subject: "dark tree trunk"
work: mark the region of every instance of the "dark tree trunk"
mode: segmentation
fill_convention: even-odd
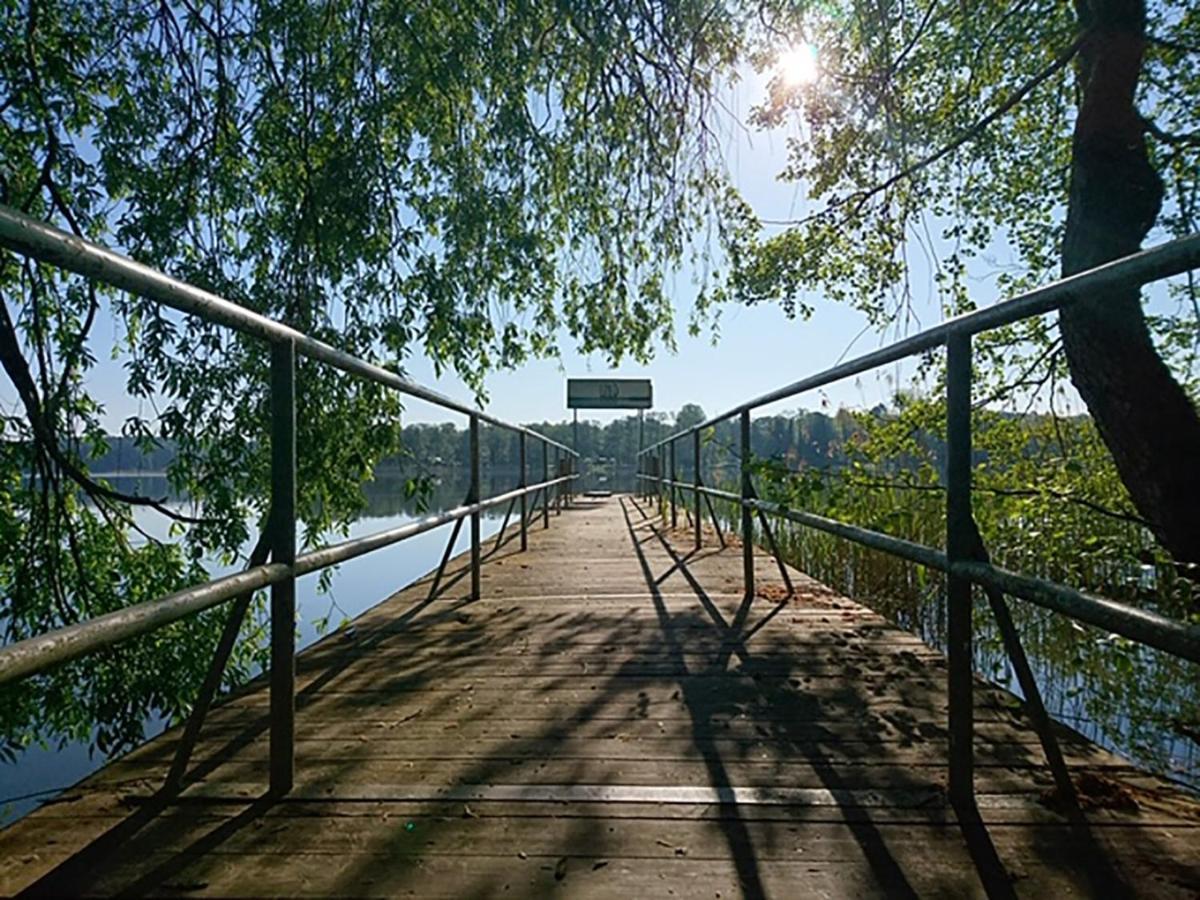
[[[1180,562],[1200,563],[1200,415],[1155,349],[1143,313],[1139,290],[1104,290],[1063,310],[1060,316],[1061,332],[1072,379],[1088,408],[1139,513],[1152,524],[1157,539]],[[1133,103],[1145,45],[1145,9],[1143,0],[1075,0],[1085,38],[1080,55],[1080,107],[1074,135],[1071,183],[1063,255],[1063,273],[1069,275],[1137,251],[1160,211],[1163,183],[1148,158],[1142,122]]]

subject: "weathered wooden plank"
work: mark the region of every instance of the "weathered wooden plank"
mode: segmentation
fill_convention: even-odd
[[[510,543],[483,564],[481,600],[467,603],[464,558],[450,561],[445,593],[427,603],[428,577],[393,596],[298,657],[297,790],[285,803],[264,800],[268,760],[264,682],[251,683],[213,711],[197,749],[193,783],[178,803],[156,804],[151,798],[179,735],[169,731],[0,834],[0,894],[34,886],[49,892],[316,895],[526,896],[564,889],[574,896],[800,896],[983,895],[989,886],[1032,896],[1095,895],[1123,882],[1150,896],[1186,896],[1200,877],[1200,803],[1060,727],[1072,771],[1120,787],[1078,830],[1045,801],[1051,780],[1027,718],[1008,693],[977,681],[975,706],[980,825],[972,832],[945,802],[946,704],[944,657],[876,615],[795,572],[796,597],[786,601],[753,598],[741,641],[727,631],[742,604],[740,546],[690,551],[692,531],[681,532],[679,555],[663,544],[672,537],[616,499],[568,508],[547,530],[533,529],[526,554]],[[774,560],[759,553],[751,559],[759,586],[778,584]],[[978,853],[983,828],[998,870]]]
[[[608,743],[627,743],[635,747],[652,746],[656,743],[688,747],[700,740],[718,747],[777,746],[789,753],[814,752],[823,748],[834,754],[843,749],[850,759],[860,755],[890,755],[906,749],[938,760],[946,737],[944,723],[907,721],[899,728],[883,720],[876,724],[816,721],[790,723],[785,736],[744,716],[700,724],[678,719],[665,733],[655,720],[624,716],[510,720],[438,718],[421,713],[412,718],[401,715],[383,720],[369,716],[324,716],[311,722],[302,720],[297,732],[297,742],[358,741],[429,741],[476,749],[482,754],[511,743],[514,734],[532,746],[541,741],[557,747],[572,739],[602,748]],[[981,723],[977,731],[977,749],[984,763],[993,755],[1002,762],[1010,748],[1037,748],[1037,737],[1002,720]],[[206,731],[205,745],[224,748],[232,742],[240,746],[258,740],[256,725],[265,724],[262,714],[236,722],[216,723]],[[1064,748],[1081,757],[1108,761],[1116,757],[1075,736],[1064,743]],[[174,743],[169,738],[136,752],[151,758],[165,758]]]
[[[685,842],[666,855],[622,856],[605,852],[598,828],[580,828],[548,853],[513,852],[440,854],[395,852],[402,837],[376,850],[359,850],[334,854],[222,853],[219,846],[198,859],[192,853],[153,853],[128,869],[103,872],[95,883],[97,893],[167,891],[192,895],[244,894],[250,871],[255,896],[321,896],[325,895],[450,897],[503,895],[534,896],[557,890],[584,897],[643,896],[798,896],[863,897],[907,895],[982,898],[990,893],[978,871],[976,860],[963,844],[931,833],[922,844],[903,843],[890,836],[871,836],[816,854],[800,843],[792,859],[761,859],[755,842],[722,833],[725,848],[721,856],[695,857]],[[992,847],[1002,861],[1009,853],[1020,858],[999,875],[1030,897],[1073,896],[1088,879],[1087,863],[1094,846],[1058,840],[1059,853],[1051,861],[1038,853],[1038,846],[1022,840],[1013,847]],[[1126,870],[1125,877],[1164,895],[1186,896],[1196,870],[1173,859],[1156,868],[1144,863]],[[946,845],[945,852],[930,858],[928,844]]]
[[[459,872],[504,870],[508,861],[528,864],[518,868],[532,871],[567,860],[562,888],[577,889],[570,877],[617,865],[638,871],[652,863],[669,869],[681,860],[711,872],[730,862],[731,847],[753,861],[752,869],[776,877],[788,872],[807,875],[810,868],[843,866],[858,870],[872,853],[916,874],[906,876],[914,888],[934,891],[948,874],[957,870],[968,893],[981,889],[969,876],[975,870],[968,848],[955,823],[863,829],[852,824],[803,824],[715,819],[699,823],[683,820],[592,819],[577,821],[572,829],[551,832],[542,821],[522,818],[397,816],[386,813],[371,817],[280,816],[271,811],[239,824],[240,809],[222,818],[164,817],[151,833],[136,836],[125,848],[122,860],[109,861],[98,885],[121,891],[143,882],[147,864],[172,874],[157,883],[182,887],[176,872],[192,847],[214,834],[221,834],[210,855],[232,867],[254,865],[271,874],[267,892],[302,891],[317,869],[343,858],[354,860],[358,867],[374,868],[393,863],[380,875],[397,888],[409,883],[403,874],[460,863]],[[1062,825],[1031,827],[998,826],[990,831],[993,847],[1025,880],[1034,879],[1039,890],[1070,888],[1088,858],[1089,842]],[[1120,827],[1090,835],[1101,848],[1142,842],[1152,847],[1160,837],[1145,829]],[[191,886],[202,892],[220,889],[222,882],[207,869]],[[1052,861],[1039,858],[1034,849],[1049,842],[1058,847],[1058,857]],[[933,869],[923,855],[932,843],[946,848]],[[1189,876],[1192,870],[1186,862],[1173,862],[1171,877]],[[851,882],[869,891],[881,886],[865,879]],[[271,858],[283,856],[294,862],[283,868]]]
[[[706,753],[723,760],[754,760],[781,765],[801,760],[810,765],[868,766],[894,765],[924,769],[941,769],[946,758],[946,738],[915,745],[904,742],[813,741],[804,745],[782,740],[747,739],[739,742],[714,735],[705,741],[705,749],[681,742],[675,734],[634,738],[623,735],[576,736],[565,739],[533,737],[525,740],[510,740],[508,735],[480,739],[475,746],[447,745],[445,732],[406,738],[390,730],[382,736],[364,734],[356,738],[333,732],[328,737],[315,739],[298,737],[296,747],[299,760],[370,759],[402,762],[435,760],[452,761],[492,759],[512,761],[554,759],[561,761],[703,761]],[[1043,769],[1046,765],[1036,740],[1030,742],[988,746],[980,755],[979,767],[1005,766]],[[1138,771],[1121,759],[1101,750],[1084,747],[1067,749],[1064,754],[1073,766]],[[213,738],[196,746],[196,763],[225,758],[228,742]],[[165,743],[149,752],[121,762],[142,766],[169,760],[174,746]],[[256,759],[266,751],[261,740],[237,751],[240,759]]]
[[[938,803],[903,807],[874,807],[843,805],[745,805],[733,807],[711,803],[563,802],[486,800],[477,802],[396,800],[363,795],[357,799],[329,798],[302,801],[290,799],[270,807],[273,815],[343,819],[374,817],[509,818],[528,820],[616,819],[705,821],[732,818],[747,822],[784,822],[790,825],[871,822],[877,825],[958,824],[953,808]],[[0,832],[0,859],[25,844],[25,837],[44,827],[61,829],[69,819],[73,832],[93,827],[95,837],[130,819],[131,811],[152,805],[153,790],[141,783],[126,790],[77,789],[68,794],[69,802],[46,806],[25,821],[25,828]],[[1144,804],[1133,819],[1126,810],[1099,807],[1088,811],[1088,829],[1165,829],[1186,848],[1194,835],[1200,835],[1200,824],[1192,802],[1162,795]],[[156,811],[152,823],[177,814],[184,819],[223,821],[265,796],[265,779],[259,783],[192,789],[193,793]],[[1064,817],[1037,797],[1009,794],[1002,803],[985,800],[978,812],[983,823],[1019,827],[1070,826]]]
[[[705,783],[711,779],[757,791],[778,784],[797,790],[882,790],[885,801],[893,788],[921,790],[924,802],[944,802],[940,794],[946,783],[944,762],[917,763],[877,758],[864,763],[821,757],[817,759],[762,760],[716,757],[654,759],[499,755],[480,757],[440,758],[379,755],[367,747],[360,753],[300,755],[306,771],[297,780],[296,796],[304,796],[309,787],[318,786],[317,798],[358,796],[345,783],[386,785],[394,781],[436,786],[494,784],[563,785],[605,785],[635,788],[694,784],[699,791],[716,790]],[[1039,798],[1054,786],[1049,772],[1040,767],[995,765],[981,766],[975,778],[978,791],[1031,794]],[[216,769],[201,782],[219,791],[227,784],[255,784],[269,756],[258,748],[253,752],[239,752],[232,760],[218,753]],[[1125,785],[1146,788],[1158,787],[1161,783],[1130,768],[1078,766],[1079,774],[1119,775]],[[113,777],[133,778],[146,769],[143,762],[116,761],[111,766]],[[199,757],[196,764],[202,765],[214,757]],[[689,787],[671,787],[670,791],[693,790]]]

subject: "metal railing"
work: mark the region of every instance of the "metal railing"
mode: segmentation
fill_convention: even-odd
[[[1193,235],[1126,257],[944,323],[758,397],[646,447],[639,454],[638,477],[647,497],[656,493],[660,509],[676,528],[680,492],[692,492],[695,546],[701,547],[701,499],[706,503],[722,547],[726,542],[711,500],[730,502],[740,508],[746,597],[754,597],[754,515],[792,589],[766,516],[779,518],[840,537],[946,573],[948,593],[947,636],[949,707],[949,793],[953,803],[973,803],[972,584],[984,590],[1059,788],[1071,799],[1075,793],[1004,597],[1010,595],[1190,661],[1200,663],[1200,628],[1049,581],[1012,572],[991,564],[975,524],[972,505],[971,363],[973,335],[1052,311],[1106,288],[1142,285],[1200,267],[1200,235]],[[751,479],[750,411],[942,346],[946,348],[947,460],[946,551],[759,499]],[[702,480],[702,431],[736,416],[740,426],[741,485],[739,493],[706,487]],[[695,476],[689,485],[675,478],[676,443],[691,437]]]
[[[469,520],[471,597],[480,597],[481,515],[485,510],[509,504],[495,547],[500,548],[513,508],[519,504],[520,549],[527,550],[527,531],[540,506],[543,528],[548,528],[551,508],[570,501],[571,486],[576,477],[576,451],[531,429],[505,421],[447,397],[285,325],[0,204],[0,245],[26,256],[270,342],[271,490],[267,521],[270,561],[256,559],[243,571],[0,648],[0,685],[11,683],[164,626],[205,609],[235,601],[199,697],[181,739],[165,790],[179,789],[203,719],[220,686],[222,675],[255,591],[271,588],[270,705],[270,791],[277,795],[290,791],[294,781],[295,639],[295,579],[363,555],[453,522],[454,528],[431,586],[430,599],[436,596],[463,522]],[[296,555],[296,437],[295,366],[297,354],[413,397],[469,417],[469,492],[463,505],[401,526]],[[484,500],[480,495],[480,423],[496,426],[518,434],[520,481],[516,489]],[[541,481],[528,483],[527,440],[541,442]],[[550,447],[556,452],[555,477],[549,475]]]

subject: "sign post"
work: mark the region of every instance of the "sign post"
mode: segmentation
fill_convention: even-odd
[[[614,378],[579,379],[573,378],[567,380],[567,406],[571,409],[646,409],[652,407],[652,387],[649,379]]]
[[[637,409],[639,413],[639,451],[643,444],[643,411],[652,406],[652,385],[650,379],[618,378],[569,378],[567,382],[567,406],[574,411],[573,426],[573,444],[577,454],[579,450],[578,425],[578,409]]]

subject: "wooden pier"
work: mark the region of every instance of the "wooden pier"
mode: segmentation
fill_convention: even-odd
[[[268,690],[260,680],[210,712],[193,761],[193,780],[177,799],[158,796],[180,732],[172,730],[105,768],[0,834],[0,893],[238,896],[602,897],[1195,896],[1200,888],[1200,801],[1061,727],[1058,736],[1085,803],[1075,814],[1059,807],[1036,733],[1012,695],[979,681],[974,695],[977,812],[955,810],[946,802],[946,673],[944,656],[867,609],[793,571],[796,594],[787,597],[772,557],[755,556],[757,596],[743,598],[741,547],[692,546],[692,532],[669,533],[634,497],[620,496],[569,505],[548,530],[532,529],[527,553],[512,540],[484,560],[479,601],[470,601],[466,558],[451,562],[449,584],[432,600],[428,577],[406,588],[297,657],[296,787],[284,800],[268,797]]]

